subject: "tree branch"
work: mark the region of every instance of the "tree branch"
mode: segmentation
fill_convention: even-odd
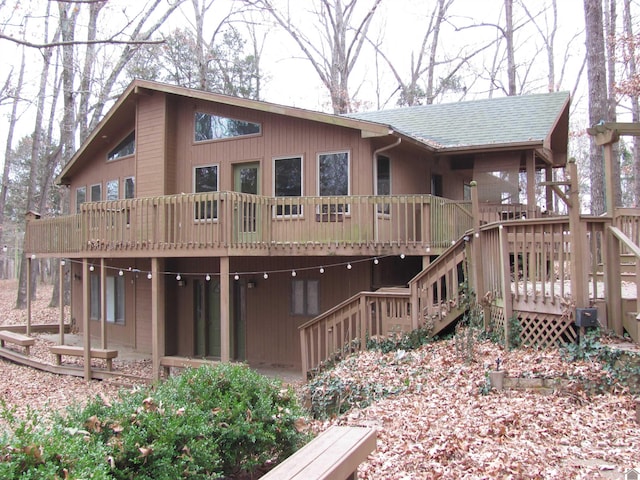
[[[46,43],[34,43],[24,40],[19,39],[0,33],[0,40],[6,40],[16,44],[31,48],[40,49],[52,48],[56,47],[74,45],[108,44],[116,45],[117,44],[133,45],[148,44],[162,44],[166,40],[117,40],[112,38],[108,39],[88,41],[65,41]]]

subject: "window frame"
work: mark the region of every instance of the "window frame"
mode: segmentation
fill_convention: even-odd
[[[352,180],[351,167],[351,151],[347,149],[324,152],[319,152],[316,157],[317,193],[319,197],[344,196],[351,196],[351,184]],[[346,167],[347,175],[346,183],[347,191],[343,194],[323,194],[321,191],[321,157],[333,155],[341,155],[345,153],[347,163]],[[319,206],[317,213],[323,217],[328,216],[328,221],[333,221],[334,216],[338,217],[342,215],[350,215],[350,204],[346,203],[346,204],[333,205],[325,204]]]
[[[123,198],[126,199],[130,199],[135,198],[135,176],[129,176],[123,178]],[[127,182],[131,180],[132,190],[133,188],[131,197],[128,195]]]
[[[392,167],[391,169],[392,162],[390,157],[383,155],[376,155],[376,163],[374,172],[375,178],[374,189],[375,187],[375,192],[374,192],[376,196],[392,196]],[[385,159],[388,163],[388,193],[380,193],[380,159]],[[390,203],[377,204],[377,214],[384,216],[389,216],[391,212],[390,211]]]
[[[87,202],[87,189],[86,185],[82,185],[84,186],[77,187],[76,190],[75,203],[76,201],[76,213],[81,213],[81,205]],[[85,199],[79,202],[79,200],[78,196],[80,192],[83,192],[84,198]]]
[[[194,166],[192,171],[193,179],[193,189],[194,193],[205,193],[220,192],[220,163],[214,163],[212,164]],[[199,222],[214,222],[218,221],[218,213],[219,207],[217,199],[210,202],[206,200],[196,201],[194,208],[194,221]],[[216,189],[212,191],[198,191],[197,184],[196,182],[198,177],[197,174],[198,169],[202,169],[204,168],[215,168],[216,174]]]
[[[262,135],[262,123],[230,117],[209,112],[195,111],[193,118],[193,142],[197,144],[207,142],[226,141],[241,138],[248,138]],[[213,117],[236,122],[256,125],[259,131],[250,133],[207,138],[198,138],[198,132],[197,128],[199,115]]]
[[[126,290],[125,277],[118,274],[113,275],[106,275],[105,298],[106,305],[105,312],[105,322],[109,324],[122,326],[126,324]],[[101,275],[99,271],[90,272],[90,316],[90,320],[95,321],[100,321],[102,312],[101,299]]]
[[[290,286],[291,290],[290,307],[290,314],[293,316],[299,316],[314,317],[320,315],[320,283],[319,279],[308,279],[292,278]],[[315,304],[312,304],[312,298],[315,298]],[[302,286],[301,290],[295,286]],[[301,292],[302,298],[298,298]]]
[[[113,201],[118,200],[120,199],[119,194],[120,196],[120,183],[119,179],[114,179],[110,180],[105,181],[105,187],[106,193],[105,197],[106,201]],[[115,196],[114,198],[111,194],[110,196],[110,186],[112,186],[115,185]]]
[[[102,201],[102,183],[98,183],[90,185],[90,202],[98,202]],[[97,200],[94,200],[94,188],[96,188],[96,186],[99,190],[99,197],[101,197]]]
[[[300,176],[299,180],[300,194],[297,196],[301,198],[304,196],[304,155],[298,155],[284,156],[274,157],[272,160],[273,176],[272,189],[274,198],[277,197],[286,197],[277,195],[277,178],[276,165],[278,161],[291,160],[298,159],[300,166]],[[278,205],[274,206],[273,213],[274,218],[304,218],[304,208],[302,204],[292,204],[290,205]]]
[[[136,151],[136,139],[135,130],[133,130],[124,137],[122,139],[112,150],[107,153],[107,162],[115,161],[135,155]],[[124,154],[120,154],[120,151],[125,149],[130,144],[133,146],[132,151]]]

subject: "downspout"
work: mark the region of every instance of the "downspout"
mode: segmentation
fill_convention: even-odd
[[[372,159],[373,161],[374,183],[374,191],[376,190],[377,180],[377,171],[376,167],[377,163],[377,156],[381,153],[396,147],[400,144],[402,140],[399,136],[396,141],[389,145],[380,148],[376,150],[374,150]],[[375,207],[374,212],[374,237],[377,242],[379,230],[378,222],[377,207]]]

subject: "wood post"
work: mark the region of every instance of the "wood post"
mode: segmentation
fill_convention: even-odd
[[[535,173],[535,152],[532,151],[527,157],[526,162],[527,188],[527,218],[532,219],[536,217],[536,206]]]
[[[26,274],[27,296],[26,300],[27,306],[26,330],[26,334],[28,337],[31,333],[31,314],[32,290],[31,286],[32,264],[31,256],[27,256],[26,261]]]
[[[580,211],[579,188],[577,165],[573,158],[568,161],[570,181],[569,201],[567,205],[569,215],[571,255],[570,259],[571,277],[571,294],[575,303],[575,307],[581,308],[588,307],[587,275],[586,268],[588,263],[582,259],[586,258],[587,247],[586,242],[587,242],[585,226],[580,219]]]
[[[91,380],[91,359],[90,352],[91,346],[90,323],[90,283],[88,259],[83,257],[82,266],[82,285],[83,311],[82,315],[83,335],[83,343],[84,353],[83,357],[84,361],[84,378],[87,382]]]
[[[622,304],[620,280],[621,276],[620,255],[620,243],[608,227],[604,233],[606,249],[605,273],[605,292],[608,303],[607,320],[609,325],[617,335],[623,335],[622,309]],[[608,226],[613,226],[615,210],[613,183],[613,142],[604,145],[605,174],[606,190],[606,200],[607,214],[610,218],[610,222]]]
[[[470,182],[471,191],[473,226],[474,237],[471,242],[472,257],[474,277],[469,279],[476,294],[476,301],[479,301],[485,294],[483,255],[483,247],[482,236],[480,232],[480,215],[478,191],[476,181]],[[490,306],[483,304],[483,324],[485,330],[488,330],[490,318]]]
[[[100,324],[100,328],[101,348],[106,350],[107,346],[107,339],[106,316],[107,310],[106,287],[106,280],[107,280],[105,259],[101,257],[100,264],[100,297],[101,301]]]
[[[161,260],[155,256],[151,261],[152,284],[151,289],[152,337],[152,379],[157,380],[160,378],[161,370],[160,360],[165,353],[165,312],[164,308],[165,292],[165,284],[164,279],[161,273]]]
[[[60,309],[59,322],[59,344],[64,345],[65,338],[64,325],[64,315],[65,311],[64,296],[64,281],[65,261],[62,259],[60,259],[59,266],[59,305]]]
[[[509,259],[508,242],[507,235],[502,225],[499,225],[499,232],[500,254],[501,287],[503,300],[504,304],[503,308],[504,314],[504,324],[505,348],[509,349],[509,322],[513,314]]]
[[[229,257],[220,257],[220,317],[221,351],[221,362],[230,362],[230,326],[231,322],[230,315],[230,298]]]

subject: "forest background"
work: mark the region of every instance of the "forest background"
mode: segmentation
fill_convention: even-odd
[[[0,277],[21,276],[17,307],[26,302],[25,261],[22,254],[25,212],[34,211],[48,217],[68,211],[67,190],[54,184],[56,175],[134,77],[315,110],[338,113],[566,90],[572,95],[570,153],[579,163],[583,212],[597,214],[605,212],[602,152],[586,133],[586,128],[601,121],[640,121],[638,68],[638,0],[143,0],[0,0],[0,44],[3,58],[0,73],[0,114],[8,120],[0,129],[0,164],[3,173],[0,194]],[[624,207],[640,204],[640,139],[623,139],[616,154],[616,202]],[[32,261],[42,276],[57,275],[58,268]],[[59,298],[54,290],[52,305]]]

